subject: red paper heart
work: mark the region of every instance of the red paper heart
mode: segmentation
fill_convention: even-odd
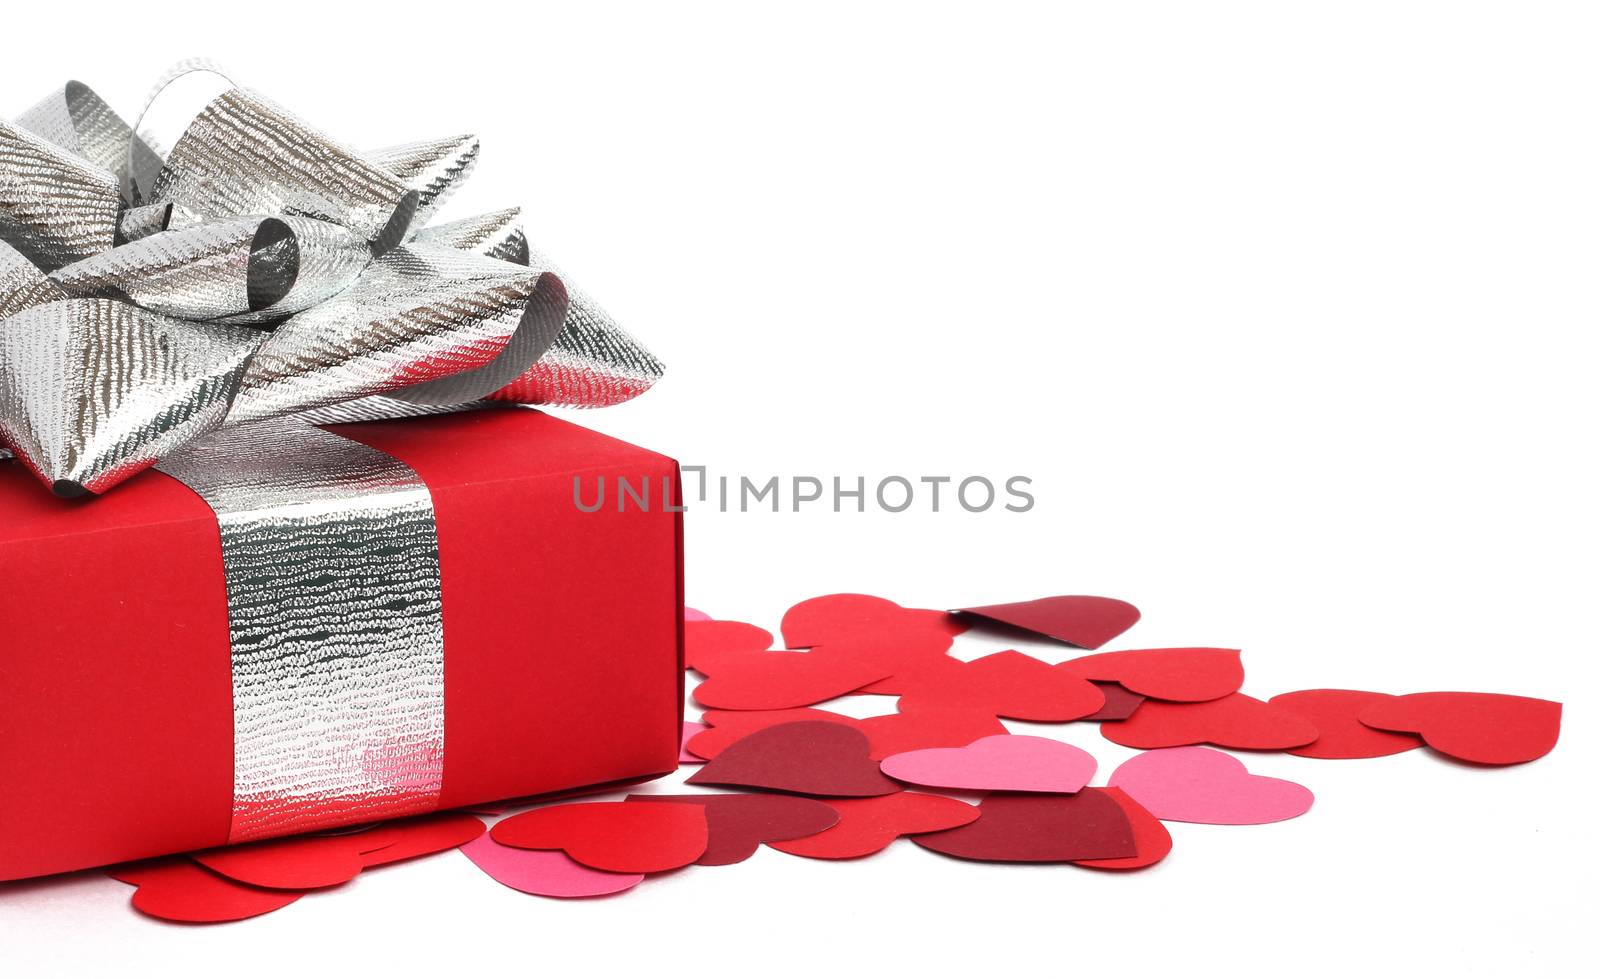
[[[1172,849],[1172,838],[1162,822],[1121,789],[1113,787],[1084,789],[1085,792],[1101,792],[1112,798],[1123,810],[1130,823],[1137,852],[1135,856],[1126,858],[1072,861],[1077,865],[1094,869],[1120,871],[1141,869],[1153,865],[1166,857]]]
[[[205,850],[189,854],[193,860],[213,871],[237,882],[263,888],[306,891],[343,884],[357,876],[365,866],[363,855],[393,845],[401,836],[396,830],[381,826],[359,832],[336,835],[297,836]]]
[[[1091,682],[1021,653],[1007,650],[911,679],[899,704],[901,712],[908,713],[934,706],[967,708],[997,716],[1029,721],[1060,722],[1081,719],[1102,709],[1105,696]]]
[[[685,666],[709,674],[717,663],[742,656],[760,653],[771,649],[773,636],[765,630],[748,623],[726,620],[705,620],[684,622]]]
[[[756,731],[794,721],[824,721],[858,727],[859,722],[855,718],[816,708],[803,707],[787,709],[759,711],[706,710],[701,721],[711,728],[693,736],[686,745],[690,752],[706,760],[713,759],[731,744]]]
[[[959,613],[983,618],[1052,638],[1082,648],[1095,649],[1126,631],[1140,619],[1139,610],[1129,603],[1114,599],[1091,596],[1055,596],[1021,602],[957,609]]]
[[[739,863],[753,856],[761,844],[805,838],[823,832],[839,822],[840,816],[830,805],[817,800],[774,794],[733,793],[709,795],[629,795],[629,801],[694,804],[704,807],[710,839],[705,852],[695,863],[704,866],[721,866]]]
[[[886,677],[859,689],[860,694],[901,694],[910,680],[935,670],[956,666],[960,662],[947,655],[953,641],[949,632],[920,626],[916,628],[877,631],[835,639],[814,647],[811,651],[842,654],[885,673]]]
[[[701,720],[711,728],[692,737],[686,746],[690,752],[702,759],[713,758],[730,744],[757,730],[793,721],[808,720],[827,721],[853,727],[866,734],[871,745],[870,757],[877,761],[891,754],[920,748],[962,746],[987,735],[1007,733],[1006,728],[993,714],[965,707],[919,706],[907,705],[907,711],[858,719],[815,708],[799,708],[769,711],[707,711]]]
[[[670,803],[650,804],[623,802],[568,803],[536,809],[506,818],[492,827],[491,836],[496,843],[526,849],[559,849],[578,862],[595,869],[621,873],[653,873],[676,869],[693,863],[707,850],[708,834],[706,813],[702,806]]]
[[[761,729],[726,747],[688,780],[689,784],[761,788],[819,796],[858,797],[883,795],[900,791],[900,786],[884,776],[869,755],[870,744],[865,734],[849,725],[818,721],[797,721]]]
[[[1244,680],[1244,673],[1238,650],[1214,648],[1167,648],[1109,652],[1080,657],[1061,664],[1060,668],[1091,680],[1116,682],[1133,692],[1157,699],[1188,702],[1213,700],[1238,691]]]
[[[774,849],[800,856],[822,859],[851,859],[871,855],[884,849],[900,836],[934,832],[968,824],[980,817],[978,808],[967,803],[937,795],[908,791],[872,798],[827,800],[840,820],[834,827],[814,836],[770,844]]]
[[[1289,753],[1299,756],[1326,759],[1345,759],[1381,757],[1421,747],[1423,740],[1413,734],[1382,731],[1362,724],[1356,717],[1365,705],[1388,698],[1387,694],[1339,689],[1314,689],[1281,694],[1270,699],[1268,704],[1303,717],[1317,728],[1319,738],[1308,745],[1287,749]]]
[[[1005,726],[995,715],[986,711],[962,707],[923,706],[902,704],[902,712],[865,718],[854,721],[854,726],[865,733],[871,743],[871,758],[879,761],[893,754],[927,748],[960,747],[984,737],[1007,733]]]
[[[968,625],[949,613],[936,610],[905,608],[887,599],[861,594],[832,594],[806,600],[790,608],[783,617],[781,627],[785,645],[791,648],[807,648],[846,638],[880,631],[931,628],[952,636],[965,631]]]
[[[1060,862],[1136,858],[1138,850],[1130,821],[1119,803],[1102,792],[1087,789],[1073,795],[999,794],[986,797],[979,805],[981,815],[975,822],[950,830],[911,837],[915,842],[929,850],[964,859],[993,862]]]
[[[212,923],[242,920],[275,911],[301,898],[305,892],[259,888],[231,880],[182,857],[173,857],[116,867],[107,871],[108,876],[137,887],[131,901],[134,908],[147,915],[169,921],[188,923]]]
[[[458,848],[482,835],[486,830],[485,823],[474,816],[460,812],[442,812],[386,824],[386,828],[396,833],[398,837],[390,844],[363,854],[364,868],[370,869]]]
[[[1135,693],[1115,682],[1093,681],[1105,699],[1105,704],[1100,710],[1083,718],[1084,721],[1122,721],[1130,717],[1146,699],[1143,695]]]
[[[710,662],[708,678],[693,690],[693,700],[706,707],[737,710],[772,710],[805,706],[851,693],[886,676],[886,672],[841,653],[833,653],[823,648],[812,652],[769,652],[752,655],[719,656]],[[697,668],[706,670],[705,660],[699,660]]]
[[[1247,695],[1235,693],[1215,700],[1193,703],[1175,703],[1151,699],[1142,704],[1137,712],[1126,721],[1101,724],[1101,733],[1109,740],[1128,747],[1150,749],[1210,743],[1224,747],[1251,750],[1280,750],[1309,744],[1317,739],[1318,731],[1312,723],[1299,715],[1270,705]]]
[[[1359,710],[1358,718],[1362,724],[1383,730],[1417,733],[1432,749],[1466,762],[1487,765],[1508,765],[1528,762],[1547,754],[1558,741],[1562,708],[1561,703],[1509,695],[1462,692],[1427,692],[1375,700]]]

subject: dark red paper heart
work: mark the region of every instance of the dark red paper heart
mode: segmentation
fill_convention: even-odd
[[[1116,787],[1090,788],[1082,791],[1103,793],[1110,797],[1122,808],[1130,823],[1137,852],[1135,857],[1072,861],[1077,865],[1094,869],[1120,871],[1141,869],[1153,865],[1166,857],[1172,849],[1172,839],[1164,824],[1124,791]]]
[[[1081,719],[1100,710],[1106,703],[1102,692],[1091,682],[1014,650],[1008,650],[909,679],[898,708],[908,714],[928,707],[963,708],[1020,720],[1047,722],[1060,722]]]
[[[1249,750],[1281,750],[1309,744],[1317,739],[1318,731],[1312,723],[1298,714],[1275,707],[1249,696],[1236,693],[1215,700],[1191,703],[1176,703],[1149,699],[1126,721],[1101,724],[1101,733],[1109,740],[1128,747],[1149,749],[1201,744]]]
[[[490,832],[496,843],[526,849],[558,849],[586,867],[618,873],[656,873],[687,866],[704,855],[709,841],[705,808],[692,804],[614,802],[563,803],[510,816],[495,825]]]
[[[765,652],[753,655],[719,656],[710,663],[708,678],[692,690],[694,700],[705,707],[735,710],[772,710],[805,706],[854,692],[886,676],[886,672],[841,653],[833,653],[823,648],[812,652]]]
[[[819,721],[797,721],[760,729],[726,747],[690,778],[688,784],[760,788],[818,796],[857,797],[884,795],[901,790],[900,786],[882,774],[877,763],[870,758],[870,744],[865,734],[849,725]]]
[[[968,824],[979,817],[979,810],[970,804],[941,796],[918,792],[906,791],[880,797],[828,800],[827,804],[837,811],[840,820],[837,825],[815,836],[770,844],[773,848],[795,855],[820,859],[853,859],[878,853],[902,835],[934,832]]]
[[[1357,716],[1363,724],[1388,731],[1416,732],[1432,749],[1466,762],[1487,765],[1508,765],[1528,762],[1547,754],[1558,742],[1562,707],[1558,702],[1509,695],[1462,692],[1427,692],[1376,700],[1361,708]]]
[[[1267,702],[1272,706],[1299,715],[1314,725],[1319,737],[1309,744],[1287,749],[1290,754],[1321,759],[1348,759],[1381,757],[1421,747],[1423,740],[1414,734],[1383,731],[1366,726],[1357,719],[1358,712],[1365,706],[1389,696],[1381,693],[1336,689],[1312,689],[1276,695]]]
[[[707,674],[720,662],[746,655],[757,654],[771,649],[773,638],[767,631],[748,623],[728,620],[705,620],[684,622],[685,666]]]
[[[395,829],[380,827],[348,834],[299,836],[210,849],[189,854],[192,859],[212,871],[240,883],[263,888],[305,891],[343,884],[357,876],[365,866],[364,855],[392,845],[401,837]]]
[[[807,648],[854,636],[883,631],[931,628],[952,636],[965,631],[968,625],[946,611],[906,608],[886,599],[862,594],[832,594],[806,600],[790,608],[782,618],[781,627],[785,645],[791,648]]]
[[[825,831],[839,822],[840,814],[828,804],[817,800],[777,794],[732,793],[697,795],[629,795],[628,801],[681,803],[699,805],[705,809],[709,838],[706,851],[695,863],[704,866],[721,866],[739,863],[752,857],[762,843],[770,844],[812,836]]]
[[[1245,678],[1239,650],[1215,648],[1167,648],[1108,652],[1076,658],[1061,664],[1060,668],[1091,680],[1116,682],[1133,692],[1161,700],[1190,702],[1216,699],[1238,691]]]
[[[1101,790],[1087,789],[1071,795],[1035,794],[992,794],[979,803],[980,817],[974,822],[948,831],[912,836],[913,841],[930,850],[963,859],[991,862],[1064,862],[1136,858],[1139,852],[1130,821],[1120,804]]]
[[[184,857],[172,857],[115,867],[106,871],[109,877],[138,887],[131,899],[134,908],[151,917],[182,923],[215,923],[247,919],[280,909],[304,896],[304,891],[265,889],[237,882],[207,869]]]
[[[956,609],[958,613],[982,618],[1055,639],[1082,648],[1095,649],[1123,633],[1140,619],[1139,610],[1131,604],[1115,599],[1091,596],[1054,596],[1029,601]]]
[[[1105,700],[1104,706],[1098,711],[1083,718],[1084,721],[1122,721],[1131,716],[1146,699],[1143,695],[1135,693],[1115,682],[1092,681],[1101,692]]]

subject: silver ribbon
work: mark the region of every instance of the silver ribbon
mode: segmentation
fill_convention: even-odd
[[[195,490],[216,513],[220,527],[230,621],[234,724],[234,781],[230,843],[431,811],[442,786],[444,747],[443,626],[437,536],[430,491],[409,467],[382,452],[315,428],[289,423],[231,427],[165,460],[159,467]]]

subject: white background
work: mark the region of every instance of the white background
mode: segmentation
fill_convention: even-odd
[[[4,13],[3,111],[17,112],[72,75],[131,113],[170,61],[204,54],[351,144],[378,145],[465,131],[483,136],[483,165],[446,216],[525,204],[532,237],[669,363],[669,377],[640,401],[581,421],[730,476],[1030,475],[1038,504],[1031,512],[723,513],[701,506],[688,514],[690,604],[772,626],[790,602],[826,591],[868,591],[935,608],[1074,592],[1126,597],[1146,615],[1120,645],[1210,644],[1242,646],[1255,695],[1314,686],[1503,691],[1566,701],[1564,738],[1545,761],[1509,770],[1470,770],[1418,752],[1364,763],[1249,756],[1253,771],[1303,780],[1319,797],[1307,817],[1262,828],[1175,825],[1172,857],[1140,875],[962,864],[902,844],[879,858],[841,866],[764,851],[748,864],[671,875],[618,899],[561,904],[505,890],[455,853],[384,871],[253,922],[205,929],[158,925],[127,909],[128,887],[94,874],[0,888],[0,971],[7,975],[434,974],[473,967],[508,974],[836,974],[1239,975],[1572,974],[1594,914],[1595,453],[1600,61],[1592,6],[1384,2],[984,5],[652,5],[14,4]],[[1103,776],[1128,754],[1082,724],[1055,732],[1098,755]]]

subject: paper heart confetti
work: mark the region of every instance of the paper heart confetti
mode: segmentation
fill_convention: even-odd
[[[774,794],[732,793],[699,795],[629,795],[629,801],[695,804],[704,808],[708,825],[709,840],[705,853],[695,862],[702,866],[722,866],[740,863],[754,855],[760,845],[812,836],[833,827],[840,819],[839,812],[819,800]]]
[[[1207,743],[1244,750],[1281,750],[1310,744],[1318,738],[1318,729],[1302,716],[1242,694],[1235,693],[1215,700],[1184,704],[1149,699],[1126,721],[1102,724],[1101,733],[1109,740],[1128,747],[1150,749]]]
[[[785,644],[790,648],[807,648],[838,640],[887,630],[898,631],[907,629],[932,628],[953,636],[965,631],[968,625],[945,611],[905,608],[890,600],[864,594],[833,594],[810,599],[792,606],[782,618],[781,629]]]
[[[678,761],[679,765],[690,764],[702,764],[706,759],[693,753],[688,748],[689,742],[702,733],[708,731],[709,727],[703,723],[684,721],[681,726],[680,750]]]
[[[627,802],[568,803],[536,809],[506,818],[492,828],[490,836],[501,845],[527,849],[562,850],[573,859],[589,868],[624,874],[653,873],[676,869],[694,863],[706,850],[709,841],[705,809],[698,805]]]
[[[303,897],[303,891],[260,888],[234,881],[183,857],[174,857],[120,866],[106,872],[115,879],[137,887],[131,901],[133,908],[152,917],[180,923],[216,923],[242,920],[281,909]]]
[[[841,653],[834,653],[822,648],[811,652],[769,652],[750,655],[719,656],[709,662],[703,658],[696,658],[696,670],[709,671],[707,679],[693,690],[693,699],[704,707],[739,710],[771,710],[805,706],[851,693],[887,675],[885,671]]]
[[[485,834],[486,826],[482,820],[464,812],[442,812],[389,823],[379,829],[388,829],[395,833],[397,838],[386,846],[363,853],[364,869],[371,869],[455,849]]]
[[[702,621],[712,621],[713,617],[700,610],[691,607],[685,606],[683,612],[684,623]]]
[[[962,608],[955,611],[964,615],[977,617],[1052,638],[1081,648],[1096,649],[1131,628],[1140,618],[1140,611],[1131,604],[1115,599],[1091,596],[1056,596],[1021,602]]]
[[[1105,793],[1087,790],[1073,795],[1033,794],[999,794],[986,797],[979,805],[980,815],[975,822],[949,830],[911,837],[918,845],[942,854],[976,861],[1064,863],[1083,860],[1128,859],[1138,857],[1138,848],[1129,819],[1120,805]]]
[[[936,795],[907,791],[884,796],[854,799],[829,799],[826,803],[838,813],[839,824],[814,836],[768,844],[775,849],[795,855],[820,859],[855,859],[880,852],[901,836],[945,830],[972,823],[980,814],[978,808],[965,802]]]
[[[1060,668],[1091,680],[1116,682],[1128,690],[1148,697],[1171,701],[1206,701],[1216,699],[1238,691],[1245,678],[1239,650],[1201,647],[1115,651],[1080,657],[1061,664]]]
[[[1358,719],[1358,712],[1368,704],[1388,698],[1387,694],[1341,689],[1314,689],[1276,695],[1268,701],[1271,706],[1300,715],[1317,727],[1318,739],[1308,744],[1287,749],[1288,753],[1304,757],[1328,759],[1352,759],[1381,757],[1421,747],[1423,740],[1414,734],[1383,731],[1362,724]]]
[[[1085,786],[1096,770],[1096,760],[1085,751],[1060,741],[1042,737],[1002,734],[982,738],[964,747],[922,749],[893,755],[881,761],[881,770],[894,779],[919,785],[959,790],[1062,793],[1075,793]]]
[[[983,737],[1007,734],[1007,728],[993,713],[979,709],[933,705],[902,704],[900,712],[857,719],[853,725],[866,734],[871,744],[871,757],[879,761],[891,755],[926,748],[961,747]]]
[[[1459,760],[1484,765],[1514,765],[1536,760],[1551,751],[1559,738],[1562,705],[1556,702],[1510,695],[1462,692],[1427,692],[1374,700],[1360,709],[1357,717],[1363,724],[1386,731],[1410,732],[1419,735],[1430,748]]]
[[[309,890],[335,886],[353,879],[365,868],[364,855],[391,845],[399,839],[399,833],[388,827],[380,827],[363,832],[338,835],[301,836],[219,848],[191,854],[193,859],[210,870],[241,883],[272,889]]]
[[[931,706],[960,707],[1024,721],[1057,722],[1076,720],[1094,713],[1104,707],[1105,697],[1093,683],[1014,650],[1007,650],[907,680],[899,709],[908,712]]]
[[[1092,681],[1106,701],[1100,710],[1083,718],[1084,721],[1122,721],[1130,717],[1145,700],[1145,696],[1133,692],[1115,682]]]
[[[887,630],[835,639],[811,648],[816,652],[842,654],[887,674],[884,678],[860,688],[860,693],[883,694],[902,694],[911,680],[945,668],[959,668],[959,661],[947,655],[954,639],[948,632],[934,628],[920,627],[911,629]]]
[[[1208,748],[1191,746],[1143,752],[1119,766],[1110,778],[1110,786],[1121,789],[1159,819],[1197,823],[1236,825],[1269,823],[1300,816],[1313,806],[1312,791],[1295,782],[1250,774],[1243,763],[1229,754]]]
[[[596,870],[574,861],[560,850],[529,850],[505,846],[496,842],[487,834],[460,847],[463,854],[490,877],[508,887],[528,894],[556,898],[582,898],[612,895],[630,890],[645,879],[644,874],[622,874]]]
[[[857,719],[818,708],[803,707],[764,711],[706,710],[700,720],[710,728],[692,737],[686,746],[690,752],[704,760],[713,759],[730,745],[756,731],[794,721],[825,721],[854,727],[859,725]]]
[[[704,621],[684,621],[685,666],[708,674],[719,664],[734,658],[761,653],[770,649],[774,638],[770,633],[752,624],[728,620],[708,620]]]
[[[823,721],[797,721],[760,729],[731,744],[686,781],[690,784],[760,788],[826,797],[859,797],[883,795],[902,790],[900,786],[882,774],[877,764],[869,758],[870,744],[865,734],[851,726]]]
[[[1120,788],[1108,787],[1101,789],[1088,789],[1084,791],[1104,793],[1119,805],[1129,820],[1137,852],[1134,857],[1084,860],[1072,861],[1075,865],[1101,870],[1122,871],[1142,869],[1162,861],[1172,850],[1172,838],[1162,822]]]

